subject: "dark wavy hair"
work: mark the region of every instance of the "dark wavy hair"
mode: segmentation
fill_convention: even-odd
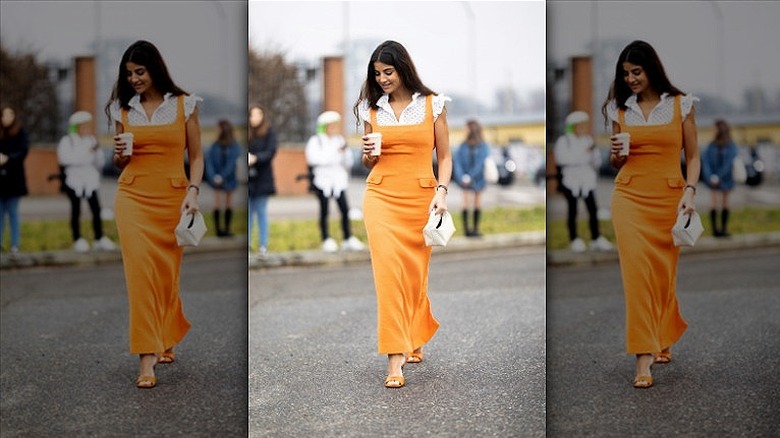
[[[625,102],[633,93],[624,80],[623,62],[628,62],[642,67],[649,80],[649,86],[659,94],[668,93],[674,97],[684,93],[674,86],[667,77],[665,70],[656,51],[648,42],[637,40],[632,42],[623,49],[619,56],[615,66],[615,76],[601,111],[606,123],[608,123],[607,108],[610,101],[614,99],[618,107],[623,110],[627,109]]]
[[[425,96],[436,93],[424,85],[420,79],[410,55],[403,45],[395,41],[389,40],[380,44],[373,52],[368,63],[366,73],[366,79],[362,86],[360,94],[358,99],[353,107],[353,112],[359,125],[360,120],[359,113],[359,107],[362,100],[367,100],[371,108],[378,109],[377,103],[383,94],[383,90],[376,81],[374,62],[380,62],[393,66],[399,75],[403,86],[413,93],[418,92]]]
[[[105,113],[111,121],[110,106],[114,100],[118,100],[122,109],[129,109],[129,101],[136,93],[127,78],[127,63],[132,62],[145,67],[149,73],[154,87],[162,94],[170,93],[175,96],[188,94],[174,83],[169,73],[166,65],[159,51],[155,45],[147,41],[139,40],[129,46],[124,53],[119,64],[117,80],[114,86],[109,100],[105,107]]]

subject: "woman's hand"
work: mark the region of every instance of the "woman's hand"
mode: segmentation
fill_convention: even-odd
[[[114,149],[113,160],[114,164],[121,168],[125,167],[131,159],[131,155],[125,156],[123,154],[126,149],[126,145],[125,141],[119,137],[115,136],[114,139]]]
[[[255,154],[249,153],[248,154],[248,165],[250,166],[254,165],[257,161],[257,157]]]
[[[187,195],[186,195],[181,207],[181,211],[188,214],[193,213],[199,210],[198,197],[199,190],[194,186],[190,186],[187,190]]]
[[[428,210],[429,212],[435,210],[436,215],[441,215],[448,210],[446,202],[446,198],[447,192],[441,188],[437,188],[436,193],[430,203]]]
[[[374,166],[378,160],[379,156],[370,155],[375,148],[374,144],[374,140],[368,138],[365,135],[362,139],[363,143],[362,155],[361,160],[365,167],[370,168]]]
[[[695,191],[688,185],[684,190],[684,192],[678,204],[677,211],[685,214],[689,214],[695,211],[695,200],[694,202]]]

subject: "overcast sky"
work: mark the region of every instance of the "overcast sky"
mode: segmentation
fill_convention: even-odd
[[[260,50],[268,48],[285,52],[290,60],[306,60],[315,63],[324,56],[342,54],[340,44],[347,38],[353,40],[371,38],[380,41],[391,39],[402,43],[410,53],[424,83],[439,93],[470,95],[473,87],[477,99],[493,105],[496,88],[510,85],[522,95],[530,91],[544,89],[545,80],[545,5],[543,1],[492,2],[488,1],[456,2],[363,1],[347,2],[250,1],[250,45]],[[474,24],[475,46],[470,45],[470,23]]]
[[[106,40],[124,38],[131,40],[146,39],[154,43],[160,50],[176,83],[187,91],[197,94],[208,93],[227,95],[228,99],[244,106],[246,101],[247,2],[241,1],[137,1],[17,1],[1,0],[0,5],[0,34],[4,46],[13,51],[22,48],[37,51],[39,62],[56,59],[68,63],[74,55],[91,55],[90,45],[98,37]],[[114,62],[119,62],[120,52]],[[97,102],[101,108],[104,102]]]
[[[547,3],[548,27],[548,57],[560,61],[574,55],[590,55],[587,46],[595,35],[598,39],[617,38],[624,40],[623,47],[635,39],[645,40],[655,47],[672,82],[684,91],[699,90],[721,95],[733,103],[741,104],[744,90],[748,85],[761,84],[774,100],[780,92],[780,1],[757,1],[617,2],[553,1]]]

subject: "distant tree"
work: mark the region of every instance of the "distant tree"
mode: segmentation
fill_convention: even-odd
[[[282,53],[274,52],[258,52],[250,47],[248,63],[249,68],[248,81],[249,104],[257,103],[265,107],[268,112],[272,125],[280,141],[302,142],[309,137],[307,104],[304,90],[305,78],[301,78],[297,68],[286,61]]]
[[[59,137],[58,128],[59,117],[58,97],[55,89],[55,85],[50,79],[48,69],[36,61],[35,53],[11,52],[0,44],[0,105],[8,105],[15,108],[31,141],[45,142],[54,141]]]

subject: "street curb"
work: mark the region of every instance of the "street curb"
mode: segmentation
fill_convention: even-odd
[[[366,262],[371,260],[368,249],[360,251],[343,251],[331,253],[326,253],[319,250],[297,251],[278,253],[270,253],[263,257],[254,257],[249,260],[249,269],[264,269],[281,267],[320,266],[341,266],[356,262]],[[454,237],[446,247],[434,247],[433,253],[455,253],[504,248],[526,246],[543,246],[546,241],[546,235],[544,231],[489,235],[478,238]]]
[[[702,237],[695,247],[685,247],[681,249],[681,255],[696,253],[703,253],[741,249],[780,246],[780,232],[748,234],[733,236],[726,238]],[[569,250],[559,250],[551,251],[547,250],[547,266],[588,265],[619,261],[617,251],[588,251],[581,253],[576,253]]]
[[[15,254],[3,253],[0,259],[0,270],[40,267],[95,266],[105,264],[121,262],[122,258],[120,249],[110,251],[93,250],[85,253],[78,253],[71,250],[45,251],[29,253],[19,253]],[[184,251],[185,255],[192,253],[201,253],[218,252],[238,250],[247,248],[247,241],[246,236],[236,236],[231,238],[205,237],[198,247],[186,247]]]

